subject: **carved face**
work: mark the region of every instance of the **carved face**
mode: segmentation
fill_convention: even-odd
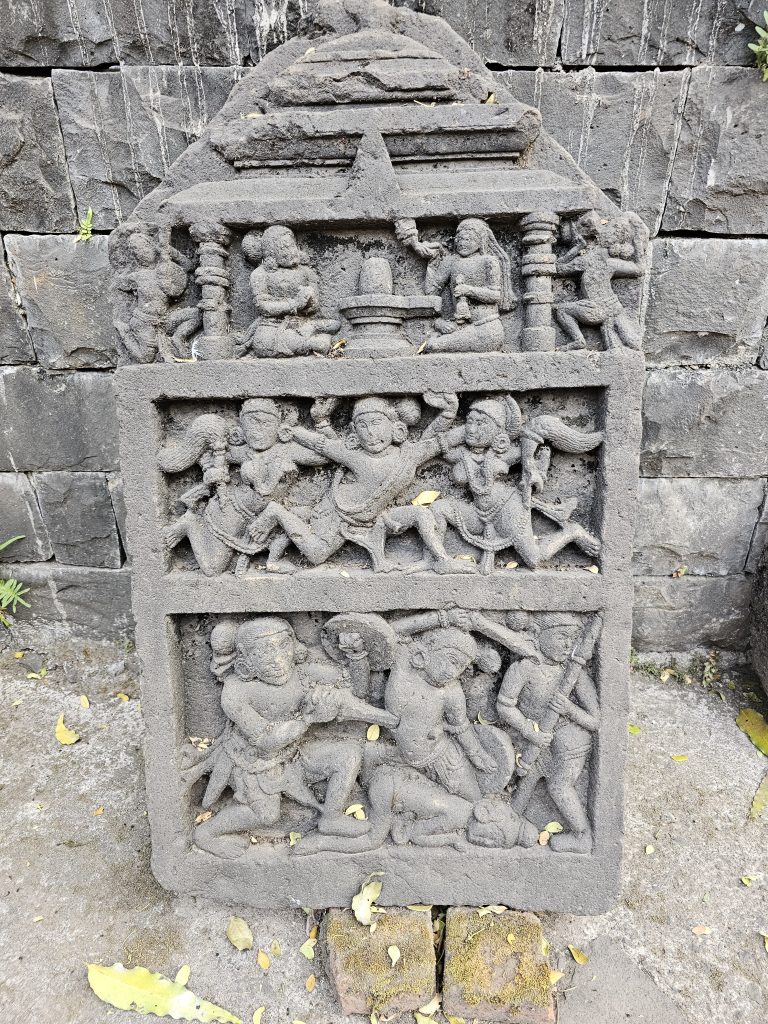
[[[478,801],[473,807],[472,816],[467,828],[467,836],[473,844],[488,848],[512,848],[520,839],[521,845],[530,846],[537,839],[537,833],[528,822],[521,821],[519,815],[505,802],[489,797]]]
[[[561,662],[567,658],[572,651],[580,633],[579,625],[552,626],[542,631],[539,638],[539,647],[544,657],[552,661]]]
[[[273,258],[279,267],[288,268],[298,266],[301,261],[301,254],[292,231],[286,230],[271,238],[268,245],[265,249],[265,253]]]
[[[479,226],[469,221],[462,221],[459,225],[455,234],[454,245],[455,250],[460,256],[465,257],[472,255],[480,250],[482,246],[482,236]]]
[[[354,430],[362,448],[370,454],[378,454],[386,450],[392,445],[394,437],[394,425],[391,420],[386,414],[379,412],[368,412],[356,416],[354,420]]]
[[[235,671],[240,678],[246,681],[257,680],[275,686],[285,685],[292,677],[295,665],[295,648],[294,639],[288,631],[281,631],[264,637],[240,639],[237,646],[237,658],[235,662]]]
[[[247,445],[252,449],[258,451],[267,451],[277,443],[280,424],[279,415],[270,413],[265,410],[253,410],[241,416],[240,420]]]
[[[426,651],[421,668],[422,673],[433,686],[442,687],[459,678],[472,666],[472,657],[464,651],[452,647],[435,644]]]
[[[500,427],[491,417],[479,409],[471,408],[466,418],[465,435],[466,442],[470,447],[484,449],[490,447],[496,437],[500,432]]]
[[[131,256],[135,262],[144,267],[149,267],[153,265],[156,257],[156,248],[151,239],[141,233],[136,233],[129,238],[128,248]]]

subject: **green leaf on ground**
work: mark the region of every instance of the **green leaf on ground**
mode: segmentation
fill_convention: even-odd
[[[736,718],[736,723],[758,749],[768,757],[768,724],[762,714],[752,708],[744,708]]]
[[[180,1020],[201,1022],[205,1024],[242,1024],[241,1020],[220,1007],[201,999],[185,987],[158,973],[153,973],[140,966],[129,969],[118,963],[108,967],[88,963],[88,980],[91,988],[102,1001],[116,1008]]]

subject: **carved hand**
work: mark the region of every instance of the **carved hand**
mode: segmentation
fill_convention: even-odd
[[[573,706],[569,698],[557,690],[553,695],[549,702],[549,706],[551,709],[559,714],[568,714],[573,710]]]
[[[498,766],[496,762],[484,751],[475,751],[469,755],[470,759],[475,767],[482,772],[491,772],[496,770]]]
[[[305,698],[303,709],[303,719],[310,723],[326,723],[334,720],[338,716],[340,699],[340,691],[327,687],[317,686]]]
[[[401,218],[396,221],[394,226],[396,239],[403,244],[411,246],[418,243],[418,229],[415,220],[408,218]]]
[[[451,393],[440,393],[429,390],[424,393],[424,401],[429,405],[440,410],[454,418],[458,410],[459,402],[457,394]]]
[[[552,742],[554,737],[554,733],[542,731],[536,731],[531,728],[530,734],[526,738],[537,746],[540,747],[548,747]]]
[[[458,608],[448,610],[448,620],[451,625],[464,630],[469,630],[473,628],[474,623],[473,618],[473,613],[465,609]]]

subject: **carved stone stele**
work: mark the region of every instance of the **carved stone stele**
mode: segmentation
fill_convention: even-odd
[[[631,586],[630,562],[638,457],[643,359],[638,349],[648,234],[637,217],[619,212],[540,128],[539,114],[510,96],[444,22],[375,0],[330,0],[299,36],[275,51],[237,85],[219,116],[111,238],[118,330],[125,364],[118,373],[134,599],[148,730],[146,755],[154,872],[166,887],[261,906],[345,906],[370,871],[384,870],[383,903],[504,904],[539,910],[598,912],[610,905],[618,888]]]

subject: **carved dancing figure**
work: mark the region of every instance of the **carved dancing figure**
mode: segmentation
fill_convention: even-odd
[[[583,639],[581,622],[574,614],[548,613],[538,618],[540,662],[524,659],[511,664],[502,681],[497,700],[498,717],[509,729],[513,743],[530,745],[530,751],[522,751],[516,771],[518,778],[511,805],[520,815],[525,812],[539,784],[543,783],[566,830],[552,837],[549,845],[555,851],[582,853],[591,851],[592,837],[587,811],[576,787],[590,755],[594,735],[599,728],[600,714],[596,687],[586,667],[592,652],[598,615]]]
[[[629,213],[611,225],[602,225],[596,212],[591,211],[582,215],[573,226],[574,244],[557,263],[558,275],[578,278],[580,299],[555,304],[554,315],[569,340],[565,350],[586,348],[586,342],[580,326],[599,328],[605,349],[622,345],[634,349],[642,347],[639,324],[627,314],[612,287],[613,277],[640,277],[644,273],[646,228],[636,213]]]
[[[524,426],[521,410],[511,396],[505,399],[485,398],[472,402],[466,418],[462,444],[445,451],[442,456],[453,465],[453,481],[468,488],[472,496],[472,503],[453,497],[442,497],[430,507],[442,538],[449,524],[457,530],[464,540],[482,552],[480,568],[485,574],[493,570],[496,552],[513,547],[525,565],[534,569],[572,542],[593,558],[600,552],[600,541],[580,525],[569,520],[569,507],[549,504],[534,495],[544,487],[551,453],[546,444],[571,453],[587,453],[602,443],[602,432],[583,433],[567,426],[558,417],[549,415],[536,416]],[[534,507],[560,527],[555,533],[538,539],[534,534],[530,513]],[[522,477],[519,484],[509,478],[510,469],[521,463]]]
[[[261,236],[251,231],[242,240],[242,252],[251,263],[258,264],[250,276],[250,285],[257,317],[237,345],[236,355],[252,354],[261,357],[277,357],[329,352],[332,336],[339,328],[339,321],[318,318],[319,298],[319,283],[317,275],[298,246],[293,231],[286,226],[276,225],[267,228]]]
[[[158,454],[158,465],[164,473],[178,473],[198,463],[203,471],[203,480],[180,496],[185,512],[163,530],[164,542],[170,550],[187,537],[199,568],[208,576],[226,572],[237,553],[245,560],[244,569],[250,556],[264,549],[251,540],[248,533],[249,524],[274,500],[282,499],[296,478],[300,466],[318,466],[324,464],[324,459],[291,439],[291,430],[298,418],[297,407],[266,398],[245,400],[239,412],[240,436],[234,435],[224,418],[215,414],[203,414],[192,421],[180,442],[164,447]],[[270,550],[267,556],[267,569],[274,569],[279,557]],[[232,465],[239,465],[239,480],[232,480]]]
[[[504,331],[500,313],[513,309],[515,304],[508,253],[499,245],[489,226],[482,219],[468,218],[459,222],[454,239],[453,252],[448,252],[440,243],[420,241],[415,221],[403,218],[395,223],[395,233],[398,240],[428,262],[423,291],[428,295],[439,295],[448,288],[453,307],[452,319],[438,318],[434,323],[437,334],[429,340],[427,347],[432,352],[481,352],[502,350],[504,341]]]
[[[183,345],[200,325],[200,312],[196,306],[171,308],[171,300],[179,298],[186,290],[191,262],[166,240],[156,239],[149,230],[132,227],[128,233],[118,231],[110,245],[119,252],[128,267],[115,278],[116,289],[135,295],[135,306],[126,321],[115,321],[115,326],[127,353],[135,362],[148,363],[155,361],[158,355],[167,362],[184,353]]]
[[[216,626],[211,634],[212,670],[222,684],[221,705],[227,720],[223,731],[207,751],[186,751],[191,762],[184,775],[188,786],[207,775],[209,779],[202,803],[205,809],[214,806],[228,786],[234,795],[213,816],[195,827],[195,845],[221,857],[236,858],[249,846],[248,832],[279,824],[285,797],[318,812],[318,829],[321,833],[350,837],[366,832],[370,824],[343,814],[361,767],[362,743],[352,739],[316,739],[306,736],[312,725],[337,721],[360,721],[392,727],[398,723],[395,716],[360,699],[347,687],[339,686],[339,670],[332,666],[303,661],[307,654],[287,620],[274,616],[258,616],[239,624],[224,622]],[[325,781],[325,797],[320,803],[310,786]]]
[[[413,482],[419,467],[462,440],[461,430],[449,430],[459,406],[455,395],[426,392],[423,400],[440,411],[416,442],[408,439],[408,428],[422,415],[418,403],[411,399],[396,400],[373,396],[355,401],[352,412],[352,437],[346,441],[335,436],[328,420],[336,402],[332,399],[316,402],[311,411],[318,428],[317,432],[294,426],[292,436],[298,444],[339,466],[328,494],[319,503],[308,522],[276,502],[271,502],[250,528],[255,541],[262,544],[277,526],[283,531],[283,551],[292,543],[315,565],[323,563],[349,540],[369,552],[374,572],[386,572],[397,567],[385,558],[386,537],[415,528],[435,560],[432,568],[437,572],[467,572],[472,568],[449,557],[436,530],[434,519],[426,508],[410,505],[389,507]],[[273,565],[277,565],[278,541],[273,548]],[[295,569],[289,562],[279,566],[287,571]]]

